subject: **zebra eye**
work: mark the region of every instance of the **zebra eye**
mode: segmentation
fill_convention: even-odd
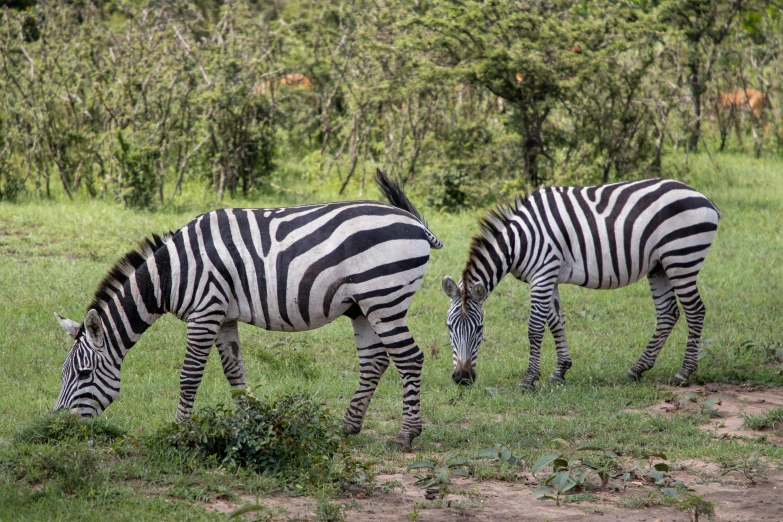
[[[90,369],[81,369],[78,371],[78,375],[79,379],[85,380],[87,379],[91,376],[92,370]]]

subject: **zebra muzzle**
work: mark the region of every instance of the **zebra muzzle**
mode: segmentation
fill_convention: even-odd
[[[476,372],[470,361],[465,362],[457,361],[454,372],[451,379],[458,385],[469,386],[476,380]]]

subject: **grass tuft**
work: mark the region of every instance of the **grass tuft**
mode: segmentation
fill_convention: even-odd
[[[744,427],[753,430],[772,430],[783,429],[783,407],[777,407],[768,410],[759,415],[744,415]]]
[[[125,435],[125,431],[120,427],[101,418],[91,419],[85,419],[70,413],[59,412],[44,415],[34,420],[28,425],[16,433],[14,439],[15,443],[42,444],[49,444],[68,441],[110,441]]]

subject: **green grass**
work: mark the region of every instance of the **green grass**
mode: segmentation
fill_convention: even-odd
[[[744,418],[744,427],[754,430],[776,430],[783,429],[783,407],[775,407],[759,415],[749,415]]]
[[[98,283],[114,260],[150,233],[179,228],[210,205],[202,199],[153,213],[134,213],[102,200],[69,202],[58,195],[53,201],[0,204],[0,427],[0,519],[180,519],[193,520],[221,518],[188,507],[195,500],[287,487],[273,477],[216,472],[196,467],[175,467],[146,458],[140,448],[119,444],[102,444],[90,449],[83,440],[34,445],[12,440],[15,434],[51,409],[60,389],[60,368],[70,343],[53,317],[53,311],[80,322]],[[781,462],[783,450],[759,441],[740,442],[717,439],[697,428],[704,416],[681,414],[664,418],[639,411],[670,396],[662,387],[681,365],[687,332],[684,319],[677,325],[656,365],[639,384],[626,382],[625,374],[639,356],[655,327],[654,309],[646,282],[610,292],[567,286],[561,288],[569,345],[575,363],[562,387],[544,383],[534,394],[514,388],[526,369],[528,350],[526,326],[528,287],[511,278],[504,280],[486,303],[485,341],[479,355],[477,384],[470,389],[459,388],[451,382],[451,354],[444,322],[448,301],[440,290],[443,275],[458,276],[465,260],[468,239],[482,211],[438,215],[433,209],[421,209],[446,247],[433,253],[425,280],[411,307],[409,325],[426,356],[422,393],[423,434],[414,444],[420,453],[434,457],[447,451],[470,458],[496,443],[532,442],[520,446],[514,454],[531,463],[554,446],[551,440],[584,441],[619,449],[645,448],[666,453],[670,459],[698,458],[711,460],[760,448],[767,459]],[[719,155],[720,172],[713,171],[707,158],[694,155],[684,180],[710,197],[723,213],[718,233],[698,283],[708,310],[704,333],[706,341],[695,382],[750,382],[766,385],[783,385],[779,365],[771,364],[764,348],[781,340],[783,308],[783,160]],[[249,383],[264,393],[309,392],[341,415],[358,381],[358,365],[349,320],[341,319],[319,331],[283,335],[241,325],[240,332]],[[120,396],[102,418],[132,435],[149,434],[173,419],[178,398],[178,379],[185,349],[185,324],[167,315],[151,328],[124,361]],[[387,445],[402,421],[400,379],[392,368],[383,379],[369,409],[364,432],[350,441],[360,458],[378,462],[378,471],[404,467],[410,460]],[[230,401],[229,390],[214,352],[197,397],[196,408]],[[55,462],[71,461],[87,470],[87,484],[68,486],[68,466],[46,466],[42,460],[48,453]],[[548,333],[543,346],[542,376],[555,368],[554,342]],[[278,206],[282,200],[231,201],[234,206]],[[95,462],[72,456],[96,451]],[[282,205],[304,202],[288,194]],[[481,477],[491,476],[491,467],[482,464]],[[20,476],[20,469],[38,469],[34,474]]]

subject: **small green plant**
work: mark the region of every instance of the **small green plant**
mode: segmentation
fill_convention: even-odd
[[[711,519],[714,514],[715,504],[699,495],[691,494],[679,502],[676,506],[676,510],[689,512],[692,522],[699,522],[699,518],[703,515],[710,519]]]
[[[766,477],[762,474],[766,468],[765,464],[759,459],[759,457],[761,450],[755,450],[744,457],[741,464],[729,467],[723,470],[720,474],[721,477],[731,472],[741,472],[746,479],[752,484],[756,483],[760,480],[766,480]]]
[[[453,459],[447,454],[438,460],[422,460],[411,463],[407,468],[407,471],[418,470],[416,485],[423,489],[435,487],[442,489],[450,483],[450,476],[459,476],[466,477],[470,476],[470,463],[466,460]]]
[[[315,511],[316,520],[320,522],[344,522],[345,518],[344,514],[345,506],[335,503],[330,503],[328,497],[323,496],[318,499],[318,504]]]
[[[688,392],[677,397],[677,406],[678,408],[687,403],[692,403],[698,405],[700,411],[712,418],[716,418],[723,417],[723,413],[716,409],[715,406],[721,404],[721,397],[717,395],[707,396],[706,398],[704,393],[694,392]]]
[[[749,429],[758,431],[765,430],[774,430],[783,429],[783,407],[777,407],[768,410],[759,415],[743,415],[744,421],[743,426]]]
[[[525,462],[520,458],[512,454],[512,450],[504,444],[497,443],[491,448],[487,448],[479,453],[478,458],[493,459],[500,463],[503,463],[509,466],[524,469]],[[522,443],[517,443],[517,447],[526,443],[526,442]]]
[[[576,447],[569,446],[567,442],[561,439],[553,440],[566,449],[560,452],[544,456],[538,459],[531,469],[534,476],[548,466],[552,465],[552,473],[542,480],[541,484],[532,494],[540,499],[555,500],[558,506],[561,502],[563,494],[571,490],[580,491],[593,489],[597,487],[605,487],[609,480],[611,472],[616,468],[616,461],[619,456],[616,452],[593,445],[586,444]],[[601,460],[592,460],[583,455],[577,455],[586,452],[601,452]],[[594,475],[600,480],[600,484],[594,484],[591,480]]]
[[[291,518],[285,515],[288,515],[284,508],[278,507],[273,509],[263,505],[257,504],[251,504],[233,511],[229,515],[229,520],[241,517],[246,514],[253,513],[256,515],[252,522],[271,522],[275,520],[279,520],[278,515],[282,516],[286,516],[286,520]]]
[[[619,504],[623,507],[627,509],[641,510],[651,506],[660,505],[662,502],[661,497],[652,490],[648,490],[646,495],[634,494],[622,497],[619,501]]]
[[[625,483],[631,480],[636,479],[647,482],[651,482],[660,488],[676,492],[676,489],[685,489],[685,485],[679,481],[673,481],[669,474],[670,470],[669,464],[665,462],[655,462],[656,459],[667,460],[666,455],[660,452],[653,451],[649,451],[645,449],[635,449],[631,454],[633,461],[630,468],[625,472],[621,476],[622,483],[614,483],[613,485],[616,489],[621,490],[625,488]]]
[[[783,342],[768,342],[751,340],[747,340],[735,351],[738,355],[743,354],[748,354],[766,364],[774,364],[783,362]]]

